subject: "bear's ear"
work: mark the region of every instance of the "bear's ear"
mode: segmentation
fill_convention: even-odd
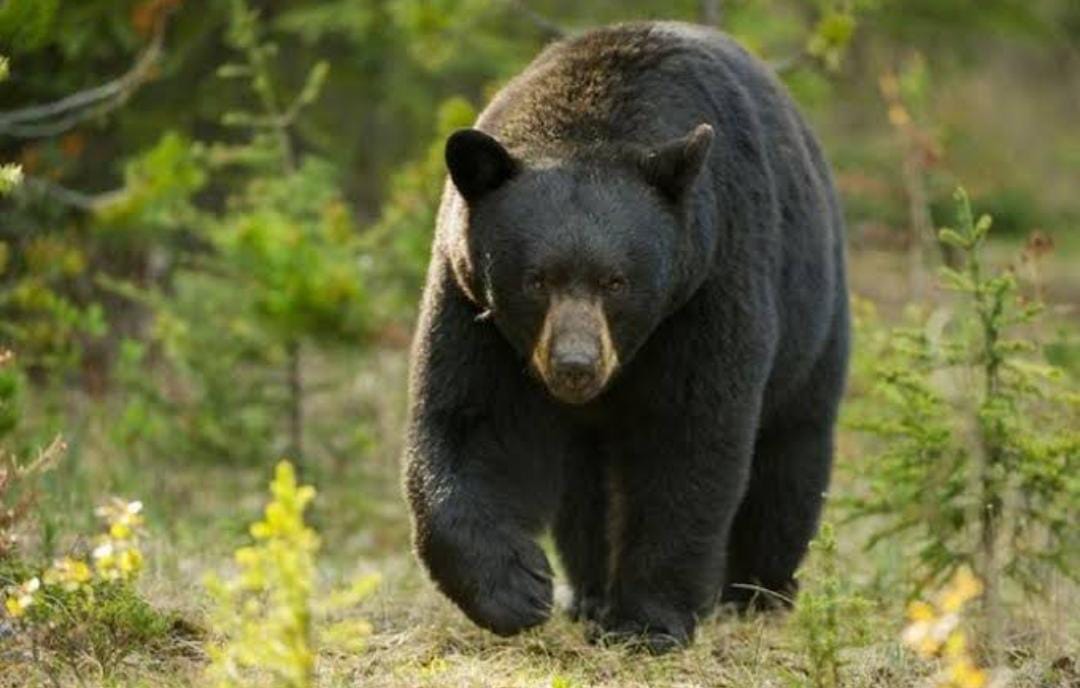
[[[447,167],[454,185],[468,202],[472,202],[497,188],[514,176],[519,168],[518,164],[498,141],[489,135],[475,129],[464,129],[456,132],[448,138],[445,149],[445,158]]]
[[[668,142],[646,152],[641,158],[640,165],[647,180],[660,190],[665,197],[674,202],[680,201],[685,193],[697,178],[708,156],[714,137],[714,128],[708,124],[700,124],[688,135]]]

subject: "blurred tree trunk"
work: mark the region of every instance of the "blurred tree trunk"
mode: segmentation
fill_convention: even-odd
[[[928,258],[927,246],[935,243],[933,223],[929,211],[929,203],[923,158],[924,152],[919,145],[909,141],[902,168],[904,185],[908,201],[910,236],[908,262],[911,297],[915,300],[921,300],[926,297],[928,291],[926,262]]]
[[[287,366],[288,390],[289,452],[291,461],[299,468],[305,467],[303,455],[304,414],[303,401],[304,390],[302,374],[302,362],[300,341],[296,338],[291,338],[287,344]]]
[[[718,27],[721,25],[723,19],[722,4],[722,0],[701,0],[699,6],[699,21],[703,24]]]

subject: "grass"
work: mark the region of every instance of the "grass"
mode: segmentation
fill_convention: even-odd
[[[633,688],[639,686],[779,687],[809,685],[806,663],[785,615],[741,617],[719,614],[701,623],[696,643],[686,652],[655,658],[585,643],[583,629],[558,612],[549,624],[518,637],[503,640],[476,628],[432,588],[410,554],[408,518],[399,487],[400,428],[404,417],[405,352],[382,350],[311,363],[312,388],[325,389],[312,399],[308,412],[316,428],[363,423],[370,436],[362,458],[319,443],[321,458],[305,478],[320,490],[310,518],[323,537],[319,576],[327,587],[378,571],[383,584],[354,612],[370,621],[374,630],[360,654],[324,647],[318,659],[319,685],[406,688],[441,686]],[[110,494],[146,501],[148,522],[142,591],[154,605],[177,615],[168,642],[129,657],[119,685],[159,687],[202,686],[209,599],[201,583],[206,572],[229,570],[232,550],[246,541],[246,525],[258,517],[276,456],[267,456],[266,466],[239,468],[211,464],[189,465],[172,456],[132,463],[108,448],[109,407],[87,399],[66,399],[72,449],[61,470],[51,477],[36,546],[57,554],[79,544],[73,534],[90,530],[92,505]],[[844,622],[865,625],[866,645],[843,652],[846,687],[915,686],[925,683],[933,669],[900,646],[907,592],[900,584],[905,561],[902,541],[866,553],[861,527],[839,525],[840,568],[871,602],[868,617]],[[1059,580],[1044,594],[1018,600],[1005,633],[1007,685],[1025,688],[1080,686],[1080,592]],[[853,263],[853,291],[871,295],[899,279],[899,267],[884,256],[860,255]],[[845,432],[841,436],[836,492],[854,488],[861,469],[859,439]],[[0,687],[32,685],[25,668],[4,659],[4,641],[0,638]],[[556,597],[564,602],[569,593],[560,579]]]
[[[515,638],[499,639],[473,626],[425,580],[404,547],[377,556],[337,549],[330,541],[322,573],[327,580],[346,578],[376,567],[384,577],[379,590],[355,612],[370,621],[375,629],[362,653],[345,653],[325,647],[318,660],[319,685],[406,688],[457,686],[514,687],[528,686],[618,688],[660,686],[741,688],[806,685],[806,662],[796,649],[785,616],[767,615],[743,618],[720,614],[701,624],[696,644],[684,652],[657,658],[586,644],[580,627],[559,613],[546,625]],[[1024,618],[1011,629],[1010,685],[1025,688],[1077,685],[1080,669],[1072,658],[1080,656],[1080,605],[1074,591],[1062,590],[1027,606]],[[897,638],[903,623],[903,598],[876,598],[873,616],[866,620],[871,638],[867,646],[845,652],[845,685],[854,687],[914,686],[929,676],[929,666],[901,648]],[[205,620],[206,595],[197,582],[202,571],[221,566],[221,560],[198,551],[167,552],[180,566],[154,566],[144,582],[144,592],[160,607],[176,610],[197,630]],[[172,642],[152,653],[132,656],[126,675],[127,686],[199,686],[205,661],[201,646],[186,624],[174,633]],[[847,560],[852,570],[865,573],[867,561]],[[567,591],[560,587],[558,597],[566,598]]]

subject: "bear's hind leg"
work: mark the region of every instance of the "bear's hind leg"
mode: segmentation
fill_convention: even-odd
[[[607,506],[607,492],[605,482],[605,465],[597,452],[588,451],[590,444],[569,456],[565,474],[563,492],[554,528],[554,534],[560,557],[573,591],[573,598],[569,612],[574,621],[596,621],[605,602],[609,552],[606,534]]]
[[[767,608],[791,605],[797,590],[795,574],[817,529],[829,482],[833,458],[835,425],[845,382],[849,346],[846,293],[840,293],[832,334],[801,390],[764,418],[756,439],[749,486],[737,513],[729,536],[726,577],[721,600],[744,611],[750,607]]]
[[[729,539],[726,580],[721,602],[733,604],[740,610],[786,606],[793,601],[797,586],[794,575],[816,531],[825,493],[828,487],[833,445],[832,422],[819,421],[763,430],[756,444],[750,486],[738,510]]]

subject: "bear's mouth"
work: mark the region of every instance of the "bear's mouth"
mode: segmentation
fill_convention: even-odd
[[[582,405],[591,401],[601,394],[606,386],[606,379],[591,378],[586,381],[576,383],[562,382],[544,378],[545,385],[551,395],[561,402],[573,405]]]

